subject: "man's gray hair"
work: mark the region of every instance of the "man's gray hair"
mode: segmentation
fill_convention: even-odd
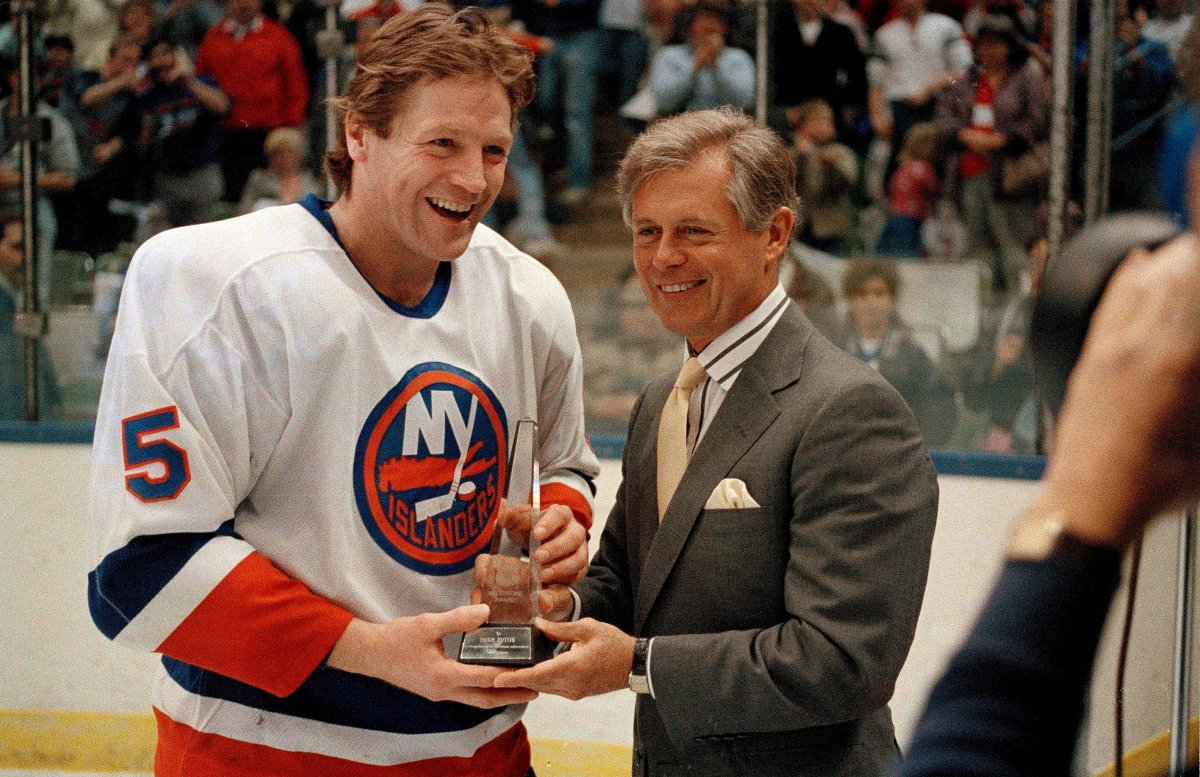
[[[775,132],[759,125],[741,111],[731,108],[716,108],[682,113],[656,122],[634,140],[620,166],[617,182],[625,225],[632,227],[632,194],[642,182],[652,175],[692,163],[707,149],[723,149],[733,171],[725,194],[737,211],[743,227],[752,232],[762,232],[782,205],[798,212],[796,188],[796,167],[789,149]]]

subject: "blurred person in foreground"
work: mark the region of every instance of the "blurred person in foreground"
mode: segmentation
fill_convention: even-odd
[[[896,391],[874,371],[828,342],[789,299],[778,280],[779,264],[795,223],[795,171],[788,148],[777,133],[728,108],[683,113],[654,125],[634,141],[619,171],[624,216],[634,233],[635,265],[648,301],[668,329],[685,338],[690,355],[679,374],[661,375],[643,392],[632,412],[619,490],[587,578],[575,587],[581,620],[541,623],[549,636],[573,645],[552,661],[497,677],[497,686],[524,686],[574,699],[627,687],[637,692],[633,772],[640,777],[692,773],[715,777],[867,777],[886,774],[899,758],[888,703],[912,639],[924,589],[937,505],[936,477],[916,423]],[[573,597],[556,590],[556,604],[543,611],[558,620],[572,615]]]
[[[1150,253],[1134,250],[1112,276],[1092,318],[1080,359],[1070,377],[1041,494],[1013,535],[1008,561],[971,634],[933,690],[899,777],[972,774],[981,777],[1070,774],[1099,639],[1120,578],[1121,556],[1156,516],[1200,500],[1200,243],[1192,231]],[[1200,159],[1193,156],[1188,165],[1191,224],[1200,210]],[[1193,63],[1183,69],[1183,84],[1190,100],[1200,99],[1200,67]]]
[[[1094,314],[1081,357],[1070,378],[1041,495],[1014,532],[1005,567],[971,634],[933,691],[899,776],[970,775],[978,777],[1069,774],[1099,638],[1119,580],[1122,555],[1156,516],[1200,500],[1200,244],[1191,232],[1153,252],[1134,251],[1115,272]],[[1200,190],[1200,168],[1193,159],[1191,170],[1193,216]]]
[[[445,654],[456,634],[484,624],[490,608],[469,605],[475,559],[501,530],[521,546],[530,541],[529,513],[502,505],[508,437],[518,419],[537,419],[543,512],[534,534],[546,594],[583,576],[596,460],[583,438],[582,368],[568,296],[550,272],[479,223],[502,186],[516,112],[531,99],[534,79],[527,54],[480,11],[431,3],[387,21],[360,52],[354,75],[337,105],[345,131],[325,162],[339,192],[333,204],[314,197],[220,222],[167,231],[142,244],[128,270],[98,412],[89,516],[89,606],[98,629],[119,643],[163,654],[153,696],[158,735],[155,769],[159,775],[329,775],[526,777],[531,756],[521,714],[534,693],[492,688],[500,668],[462,665]]]

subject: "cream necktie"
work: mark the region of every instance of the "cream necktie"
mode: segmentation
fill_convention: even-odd
[[[689,457],[687,446],[687,422],[692,390],[704,380],[707,374],[697,358],[691,357],[685,363],[663,408],[658,431],[657,454],[657,485],[659,517],[661,521],[686,468]]]

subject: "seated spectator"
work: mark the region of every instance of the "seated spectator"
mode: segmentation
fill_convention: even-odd
[[[35,186],[37,196],[35,211],[38,227],[38,294],[43,305],[48,301],[50,280],[50,256],[56,244],[58,223],[50,196],[73,189],[77,180],[80,164],[78,148],[70,125],[60,112],[41,100],[37,100],[34,113],[43,130],[49,129],[48,136],[37,147]],[[4,149],[0,161],[0,210],[19,211],[21,204],[21,146],[9,133],[20,113],[20,100],[14,96],[19,87],[19,73],[15,62],[0,62],[0,70],[6,74],[11,95],[0,100],[0,116],[6,117],[0,124],[0,149]],[[42,73],[37,74],[39,87]]]
[[[937,130],[933,124],[926,122],[915,126],[909,130],[899,155],[897,168],[889,178],[887,187],[889,215],[875,249],[876,254],[898,258],[916,258],[922,255],[921,227],[930,214],[932,203],[940,188],[940,182],[934,166],[938,153]]]
[[[1034,300],[1040,285],[1048,254],[1048,245],[1045,237],[1037,237],[1029,249],[1030,262],[1029,287],[1013,298],[1001,312],[998,325],[992,337],[982,338],[972,362],[963,379],[964,398],[968,407],[983,414],[983,430],[979,439],[972,441],[974,447],[993,453],[1033,454],[1038,452],[1040,434],[1037,403],[1034,392],[1034,377],[1027,353],[1027,344]]]
[[[23,277],[23,226],[20,216],[10,213],[3,217],[0,235],[0,420],[8,421],[25,419],[25,339],[13,332],[14,318],[21,306]],[[39,349],[39,364],[40,396],[43,419],[52,417],[62,400],[57,379],[45,347]]]
[[[840,255],[852,222],[852,195],[859,176],[858,159],[852,149],[836,140],[837,134],[834,111],[826,101],[818,99],[806,102],[789,112],[789,121],[792,127],[792,148],[797,168],[797,190],[802,202],[802,215],[797,235],[801,241],[819,250]]]
[[[229,112],[230,101],[209,76],[186,72],[179,65],[173,46],[163,38],[151,40],[143,52],[150,71],[139,87],[137,107],[140,118],[139,149],[150,165],[154,199],[160,202],[172,227],[211,221],[222,191],[217,122]]]
[[[639,395],[652,378],[663,372],[677,370],[684,349],[681,341],[665,329],[645,299],[639,278],[631,267],[624,273],[611,304],[610,315],[605,317],[608,327],[582,339],[581,347],[584,353],[585,413],[589,433],[625,436],[630,415]]]
[[[845,350],[876,369],[903,397],[913,412],[929,447],[942,446],[949,438],[957,424],[957,409],[952,386],[940,374],[927,353],[913,338],[908,328],[899,317],[895,306],[901,289],[899,273],[890,261],[877,259],[857,259],[848,265],[843,276],[843,294],[848,303],[849,315],[838,342]]]
[[[308,194],[318,192],[318,184],[306,164],[306,142],[302,132],[293,128],[278,128],[269,133],[264,144],[264,150],[269,166],[253,171],[247,181],[239,207],[239,213],[248,213],[265,207],[295,203]]]
[[[1050,89],[1039,68],[1029,60],[1027,42],[1015,18],[993,14],[982,19],[974,47],[977,66],[942,95],[938,102],[936,122],[942,145],[955,155],[950,163],[957,174],[960,211],[968,233],[964,256],[980,260],[993,271],[992,289],[998,294],[1010,296],[1020,292],[1019,276],[1027,261],[1026,249],[1036,234],[1038,204],[1044,196],[1048,173]],[[1018,186],[1010,174],[1006,181],[1006,166],[1037,160],[1045,161],[1037,176]]]
[[[83,251],[95,256],[114,249],[132,231],[126,220],[109,213],[109,202],[114,198],[132,198],[134,162],[132,152],[137,140],[138,118],[134,103],[142,48],[131,35],[121,34],[112,43],[107,63],[102,71],[82,71],[78,82],[83,89],[77,103],[73,100],[64,105],[64,114],[73,128],[80,155],[79,179],[73,191],[58,196],[61,229],[58,243],[60,248]]]
[[[125,34],[130,36],[144,48],[152,39],[163,36],[158,17],[157,9],[153,0],[127,0],[121,9],[119,17],[119,34]],[[180,58],[180,64],[190,69],[191,62],[189,58]]]
[[[650,82],[656,97],[658,114],[662,115],[727,105],[747,110],[753,103],[755,82],[754,62],[746,51],[727,45],[730,9],[722,0],[699,0],[693,8],[688,28],[688,43],[664,46],[655,56],[650,67]]]

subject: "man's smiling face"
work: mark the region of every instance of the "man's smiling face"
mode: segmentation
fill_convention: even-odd
[[[370,232],[395,255],[396,262],[408,265],[451,260],[461,255],[466,249],[476,226],[495,200],[503,183],[508,150],[512,142],[511,124],[512,110],[507,94],[498,81],[474,77],[458,76],[419,83],[408,90],[385,138],[361,126],[348,129],[353,166],[352,200],[358,201],[359,212],[370,209]]]
[[[653,174],[639,184],[632,197],[635,264],[651,307],[670,331],[683,335],[697,352],[752,311],[770,294],[777,281],[778,256],[787,238],[787,229],[774,221],[760,232],[747,231],[726,192],[732,172],[724,150],[708,149],[686,165]]]

